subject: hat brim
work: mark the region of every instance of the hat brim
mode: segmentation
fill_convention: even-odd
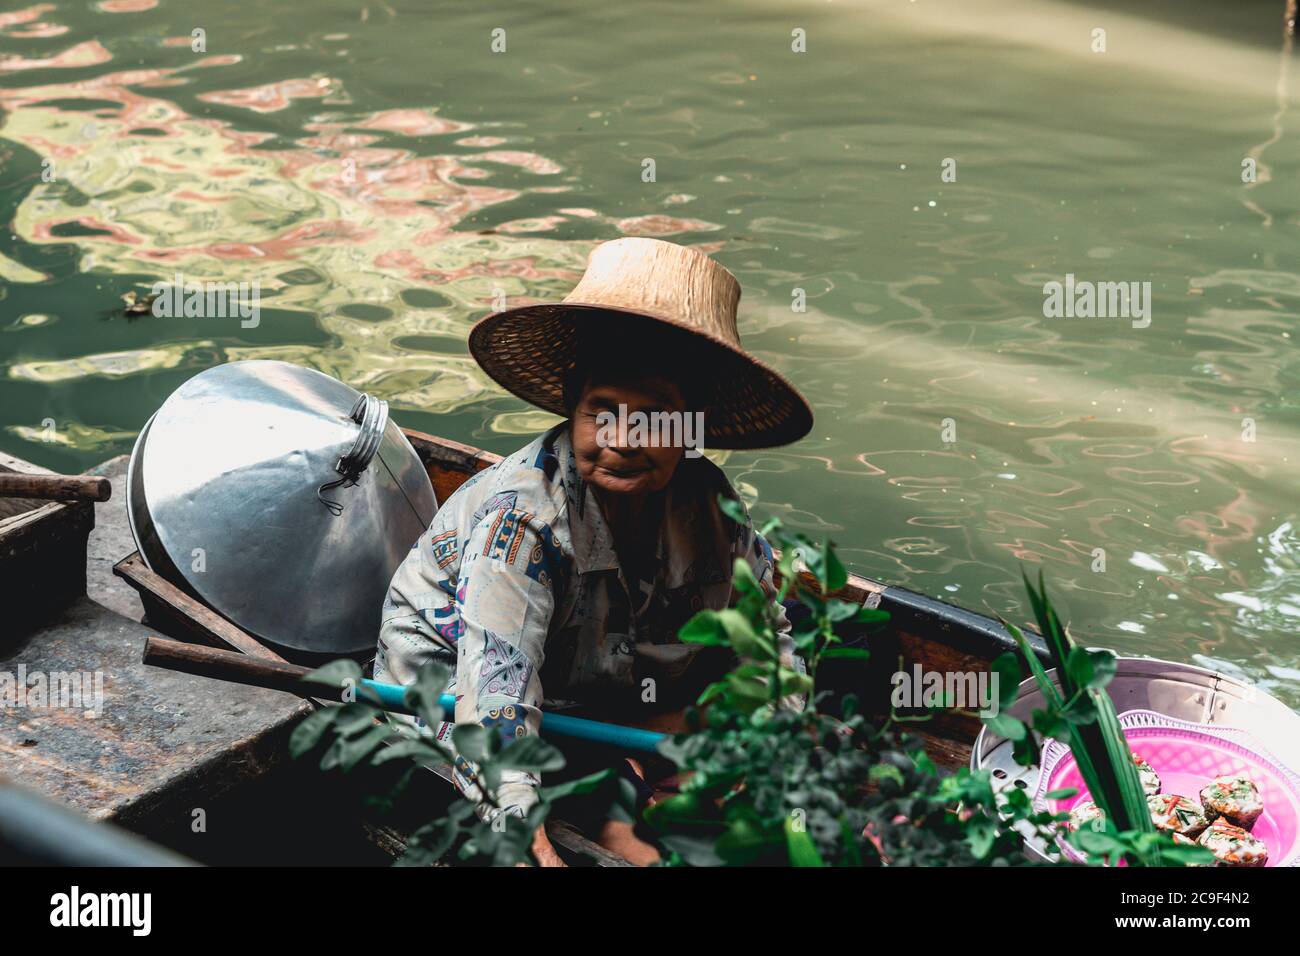
[[[525,305],[489,315],[475,324],[469,335],[469,348],[476,361],[493,380],[522,400],[564,417],[563,378],[577,361],[579,336],[605,335],[613,348],[625,347],[619,339],[634,339],[639,331],[652,327],[657,334],[681,337],[681,348],[701,350],[712,381],[697,383],[704,402],[705,447],[721,449],[752,449],[790,444],[805,436],[812,428],[813,414],[806,400],[788,380],[752,356],[715,335],[649,313],[576,302]]]

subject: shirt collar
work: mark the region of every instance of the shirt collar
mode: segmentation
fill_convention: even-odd
[[[596,571],[614,570],[619,568],[619,562],[613,546],[613,539],[594,494],[579,475],[569,433],[568,421],[556,425],[545,437],[544,442],[556,461],[566,497],[569,525],[576,567],[580,574]]]
[[[711,493],[694,485],[701,463],[682,461],[667,489],[661,526],[655,545],[657,558],[664,567],[666,587],[675,588],[698,576],[704,581],[729,580],[730,570],[726,559],[729,549],[729,522],[725,521]],[[574,559],[578,574],[621,569],[612,536],[594,493],[578,474],[567,421],[554,426],[543,438],[543,468],[549,478],[557,468],[564,487]]]

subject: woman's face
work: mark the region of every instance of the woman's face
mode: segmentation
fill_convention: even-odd
[[[651,414],[668,412],[682,415],[687,411],[680,389],[669,380],[657,377],[622,383],[588,382],[575,408],[572,420],[572,443],[580,477],[601,492],[612,495],[639,495],[661,490],[669,483],[685,451],[684,446],[646,443],[633,426],[637,421],[634,413],[642,413],[647,421],[654,421]],[[621,410],[628,424],[621,438],[617,427]]]

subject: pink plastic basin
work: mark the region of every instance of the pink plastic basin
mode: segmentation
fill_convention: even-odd
[[[1192,725],[1146,711],[1130,711],[1120,718],[1131,751],[1145,759],[1160,777],[1162,794],[1179,794],[1199,804],[1199,792],[1217,776],[1244,772],[1260,789],[1264,810],[1250,832],[1266,844],[1269,851],[1267,866],[1292,866],[1300,862],[1300,778],[1257,746],[1247,734],[1237,729]],[[1069,812],[1077,805],[1090,799],[1069,748],[1052,740],[1044,749],[1040,782],[1035,801],[1038,806],[1056,812]],[[1046,800],[1045,793],[1064,789],[1078,789],[1078,795],[1062,800]],[[1060,840],[1063,851],[1071,860],[1082,861],[1082,855]]]

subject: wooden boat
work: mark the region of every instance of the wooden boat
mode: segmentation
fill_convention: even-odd
[[[893,587],[854,574],[836,597],[891,613],[889,626],[858,635],[864,642],[868,637],[878,670],[854,676],[869,683],[847,687],[887,713],[890,706],[879,694],[889,689],[889,681],[873,682],[872,675],[920,666],[926,671],[986,672],[991,661],[1004,652],[1016,650],[1014,642],[999,623],[990,618],[901,588]],[[203,641],[277,660],[280,656],[147,568],[137,552],[122,560],[114,570],[140,591],[152,622]],[[502,457],[470,446],[410,429],[402,429],[428,471],[438,502],[445,502],[468,478],[500,461]],[[925,739],[937,764],[951,768],[965,764],[980,723],[974,715],[957,714],[939,718],[915,732]],[[846,678],[836,674],[837,684]]]
[[[893,672],[904,670],[980,672],[1015,644],[996,621],[925,596],[853,575],[837,597],[890,612],[888,625],[848,637],[871,647],[871,659],[866,666],[846,663],[834,671],[828,661],[818,681],[838,691],[853,691],[868,712],[889,714]],[[255,711],[266,725],[260,735],[247,728],[223,741],[220,750],[178,772],[158,773],[151,792],[140,793],[107,816],[185,852],[172,833],[146,827],[140,805],[157,819],[181,819],[194,804],[194,787],[202,786],[209,797],[215,779],[229,792],[254,786],[256,778],[282,773],[275,768],[287,758],[283,744],[288,731],[312,707],[278,692],[255,691],[270,698]],[[283,661],[279,654],[150,570],[136,552],[114,563],[113,572],[138,592],[151,627],[179,639],[225,648],[273,661]],[[403,429],[425,467],[439,502],[445,501],[465,480],[500,460],[499,456],[429,434]],[[923,722],[909,723],[941,769],[954,770],[969,763],[971,748],[982,725],[975,713],[946,710]],[[569,861],[589,865],[626,865],[560,820],[550,825],[552,840]],[[390,852],[399,851],[403,833],[392,827],[369,827],[368,838]],[[158,706],[180,706],[205,689],[191,678],[184,696]],[[148,627],[130,632],[137,660]],[[153,698],[159,696],[150,673],[138,677]],[[155,732],[147,713],[139,713],[143,734]],[[318,781],[296,777],[295,787],[318,787]],[[215,718],[198,704],[196,722]],[[4,757],[4,740],[0,738],[0,758]],[[197,726],[184,740],[201,733]],[[448,788],[438,783],[446,800]],[[166,693],[179,693],[169,684]]]
[[[853,575],[836,597],[870,607],[885,609],[892,615],[887,626],[848,637],[871,647],[871,658],[868,664],[824,665],[822,684],[838,691],[852,691],[871,713],[889,714],[890,675],[901,669],[910,673],[917,664],[926,672],[982,672],[999,655],[1016,647],[1003,627],[990,618],[902,589]],[[152,624],[167,633],[277,661],[281,656],[147,568],[137,552],[121,560],[113,570],[139,591]],[[409,429],[403,429],[427,470],[439,502],[446,501],[465,480],[498,462],[501,457],[470,446]],[[932,759],[943,769],[952,770],[966,765],[981,724],[975,713],[946,710],[922,722],[909,724],[908,730],[923,739]],[[561,822],[553,835],[561,849],[604,865],[619,865],[618,861]]]

